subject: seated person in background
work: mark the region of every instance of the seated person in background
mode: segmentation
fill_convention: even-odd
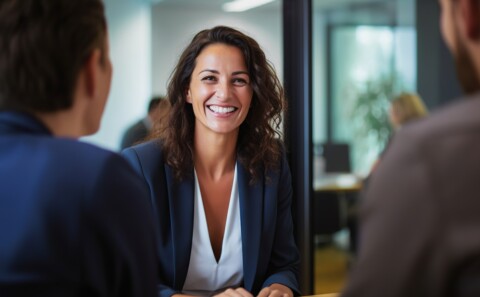
[[[390,122],[395,131],[401,128],[405,124],[413,120],[422,118],[428,115],[428,111],[420,97],[416,94],[410,93],[403,93],[391,100],[391,105],[389,111],[389,116]]]
[[[480,296],[480,92],[480,2],[476,0],[440,0],[442,35],[455,59],[459,79],[467,97],[454,102],[450,106],[437,110],[424,120],[405,126],[397,133],[384,157],[373,175],[360,211],[360,244],[358,257],[342,297],[405,297],[452,297]]]
[[[168,127],[161,138],[125,150],[124,155],[144,178],[149,190],[159,228],[160,248],[160,271],[159,296],[183,296],[188,295],[211,296],[275,296],[290,297],[298,293],[298,274],[299,255],[294,241],[291,209],[292,197],[291,177],[282,143],[276,138],[285,104],[283,89],[274,71],[257,42],[250,37],[229,27],[218,26],[198,33],[182,54],[169,83],[167,96],[171,104]]]
[[[150,100],[148,107],[148,112],[147,116],[137,122],[128,128],[125,132],[122,138],[121,143],[121,148],[122,150],[133,145],[145,140],[149,135],[152,130],[153,123],[159,122],[159,119],[162,114],[165,114],[165,109],[169,107],[164,105],[166,104],[161,104],[162,101],[169,102],[163,97],[155,97]]]
[[[421,98],[417,94],[409,93],[401,93],[391,101],[389,112],[389,119],[394,133],[402,128],[402,126],[408,123],[425,117],[428,115],[428,111],[426,107]],[[373,164],[371,172],[373,172],[378,165],[380,160],[390,144],[391,137],[385,148],[381,154],[378,160]]]
[[[154,122],[152,122],[152,127],[148,135],[144,140],[146,141],[150,139],[161,137],[165,132],[167,128],[168,124],[168,118],[170,111],[170,102],[166,99],[162,99],[158,105],[156,118]]]
[[[0,8],[0,297],[17,296],[155,296],[157,279],[156,250],[153,225],[147,192],[142,186],[142,182],[124,159],[120,155],[75,140],[81,136],[97,132],[109,91],[112,72],[109,51],[104,7],[101,0],[1,0]]]

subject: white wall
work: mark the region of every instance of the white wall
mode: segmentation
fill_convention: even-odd
[[[283,79],[283,36],[281,11],[252,10],[240,13],[229,13],[223,12],[218,9],[201,9],[189,10],[172,7],[165,7],[161,5],[155,5],[152,10],[152,60],[153,64],[152,73],[152,92],[158,94],[165,94],[169,77],[182,51],[198,31],[218,25],[224,25],[233,27],[254,38],[260,45],[265,52],[267,59],[271,61],[277,71],[278,78]]]
[[[151,95],[151,9],[148,3],[136,0],[105,0],[106,12],[109,32],[110,52],[113,65],[113,79],[109,98],[99,131],[94,135],[82,138],[82,140],[96,144],[100,146],[114,150],[118,150],[122,134],[128,126],[146,114],[147,105]]]
[[[313,27],[312,31],[313,49],[312,57],[313,61],[313,78],[312,76],[313,87],[312,91],[313,93],[312,106],[313,110],[312,117],[313,124],[312,131],[312,143],[317,144],[327,141],[327,135],[326,119],[327,115],[326,104],[327,83],[328,79],[326,76],[326,63],[327,65],[326,56],[327,47],[326,42],[326,28],[327,24],[325,14],[320,11],[315,11],[313,18]]]

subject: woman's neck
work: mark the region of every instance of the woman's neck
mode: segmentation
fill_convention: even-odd
[[[215,180],[218,179],[235,168],[236,156],[236,148],[238,133],[227,134],[209,133],[203,133],[200,135],[195,130],[194,143],[194,163],[197,173],[201,173]]]

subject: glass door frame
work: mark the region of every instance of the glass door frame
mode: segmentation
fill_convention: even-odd
[[[293,191],[293,210],[296,240],[300,253],[299,281],[302,295],[313,295],[313,280],[314,274],[313,265],[314,261],[312,228],[311,199],[313,195],[312,172],[312,55],[312,0],[283,0],[284,68],[284,85],[289,106],[285,126],[285,140],[292,177]]]

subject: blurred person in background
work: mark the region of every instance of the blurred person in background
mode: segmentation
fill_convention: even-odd
[[[122,138],[121,143],[121,148],[122,150],[135,144],[137,144],[147,139],[153,129],[154,123],[159,123],[164,121],[160,121],[161,118],[166,116],[169,109],[169,105],[167,100],[162,96],[156,96],[151,99],[148,105],[147,116],[137,122],[129,127],[125,132]]]
[[[389,120],[392,127],[394,133],[400,130],[405,124],[410,123],[423,118],[428,115],[428,111],[424,103],[418,94],[404,92],[393,98],[390,104],[389,113]],[[384,148],[379,157],[373,165],[371,171],[372,172],[375,170],[379,162],[390,144],[391,140],[394,135],[393,133],[388,141]]]
[[[389,112],[389,119],[391,124],[395,131],[401,128],[405,124],[414,120],[422,118],[428,115],[428,111],[425,105],[419,95],[412,93],[401,93],[391,101]]]

